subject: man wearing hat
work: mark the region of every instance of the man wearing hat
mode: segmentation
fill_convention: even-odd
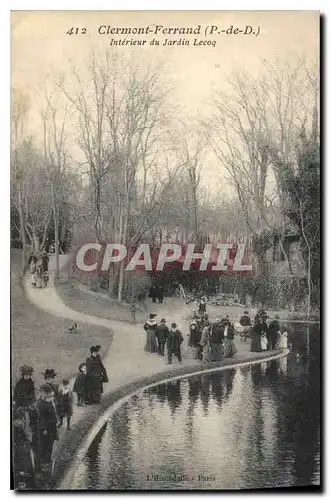
[[[17,382],[15,386],[14,393],[14,397],[13,397],[16,408],[20,407],[25,408],[30,406],[35,400],[35,387],[34,382],[31,377],[33,372],[33,368],[29,366],[25,365],[20,367],[21,377]]]
[[[162,318],[159,325],[158,326],[156,332],[156,336],[158,344],[158,354],[162,356],[164,356],[164,352],[165,344],[167,340],[169,332],[169,330],[166,324],[166,322],[165,318]]]
[[[157,315],[158,314],[150,313],[148,319],[144,325],[144,329],[146,332],[146,340],[145,351],[153,353],[158,352],[158,349],[156,336],[157,326],[158,328],[157,322],[155,319]]]
[[[279,330],[280,332],[280,327],[278,321],[280,316],[276,315],[274,320],[271,321],[268,327],[267,331],[268,349],[270,350],[274,350],[276,349],[278,334]]]
[[[183,337],[181,332],[177,327],[176,323],[172,323],[171,326],[171,330],[170,328],[169,333],[167,341],[168,363],[166,364],[172,364],[172,358],[173,354],[177,358],[180,363],[182,363],[181,349],[181,345],[183,341]]]
[[[37,407],[39,418],[40,449],[40,458],[43,469],[49,467],[51,459],[54,441],[58,440],[57,425],[57,415],[55,410],[53,401],[54,395],[52,387],[48,384],[43,384],[40,388],[41,396],[37,403]]]
[[[54,380],[57,375],[57,374],[54,369],[48,369],[48,368],[41,374],[44,375],[44,382],[51,387],[53,394],[53,403],[56,411],[58,414],[58,409],[59,389],[59,385],[54,382]]]
[[[100,361],[101,365],[101,384],[100,389],[102,395],[103,393],[103,383],[107,383],[109,382],[106,370],[101,360],[101,349],[102,349],[101,345],[96,345],[95,347],[97,351],[96,359],[97,357]]]

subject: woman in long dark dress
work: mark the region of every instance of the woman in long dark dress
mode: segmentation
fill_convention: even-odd
[[[104,377],[104,371],[105,369],[98,354],[98,349],[94,346],[90,348],[91,355],[86,361],[86,389],[87,403],[90,404],[96,403],[100,403],[101,398],[101,394],[102,382],[105,382]]]
[[[252,336],[251,347],[250,351],[253,352],[262,352],[261,339],[261,337],[263,333],[263,326],[261,322],[260,316],[256,316],[255,321],[255,323],[252,330]]]

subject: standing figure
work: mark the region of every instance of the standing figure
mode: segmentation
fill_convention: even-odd
[[[87,402],[89,404],[99,404],[101,399],[102,375],[103,368],[104,368],[99,355],[96,347],[92,346],[90,349],[91,356],[87,358],[86,363],[86,368],[87,374],[86,380]]]
[[[183,337],[181,332],[177,327],[176,323],[172,323],[169,332],[167,343],[168,364],[172,364],[172,358],[173,354],[177,358],[180,363],[182,363],[181,349],[181,345],[183,341]]]
[[[17,382],[15,386],[13,399],[15,404],[15,408],[26,408],[30,406],[35,400],[35,387],[34,382],[32,379],[33,368],[25,365],[20,367],[21,377]]]
[[[37,257],[36,256],[34,252],[31,252],[30,257],[29,255],[28,263],[29,269],[31,274],[34,274],[36,270]]]
[[[189,331],[190,329],[188,345],[192,348],[193,352],[193,355],[194,359],[202,359],[202,349],[200,344],[201,338],[201,330],[199,325],[196,320],[193,320],[189,325]]]
[[[149,291],[149,297],[151,298],[153,303],[156,303],[157,293],[156,286],[154,285],[152,285]]]
[[[43,265],[42,260],[43,259],[39,258],[36,263],[36,288],[42,288],[43,282]]]
[[[42,254],[42,269],[44,273],[48,273],[49,259],[49,257],[45,249]]]
[[[277,342],[278,334],[280,331],[280,327],[278,321],[279,317],[280,316],[276,315],[274,320],[271,321],[269,325],[267,330],[267,334],[268,346],[269,350],[275,350],[277,346]]]
[[[13,413],[12,430],[13,456],[13,464],[14,488],[18,490],[31,490],[36,488],[35,473],[33,465],[30,441],[29,440],[26,431],[26,412],[21,408],[19,409],[15,409]]]
[[[199,305],[198,309],[199,313],[203,315],[204,314],[206,313],[206,303],[203,297],[199,300]]]
[[[261,337],[263,333],[263,325],[262,325],[260,316],[257,314],[255,318],[255,323],[253,327],[252,334],[251,348],[250,351],[253,352],[260,352],[262,351],[261,344]]]
[[[220,318],[217,318],[211,327],[210,338],[211,361],[221,361],[223,356],[224,327],[221,323]]]
[[[81,363],[78,368],[78,373],[75,380],[73,388],[73,393],[74,391],[77,395],[78,400],[77,405],[80,406],[85,406],[86,402],[86,378],[87,380],[86,371],[86,363]]]
[[[58,384],[55,383],[54,380],[57,375],[54,369],[47,369],[42,373],[44,376],[44,383],[50,386],[53,392],[53,402],[55,409],[56,413],[58,413],[58,396],[59,388]]]
[[[166,324],[166,322],[165,318],[162,318],[158,327],[155,334],[157,339],[158,345],[158,354],[162,356],[164,356],[164,350],[167,339],[169,334],[169,330]]]
[[[148,319],[144,325],[144,329],[146,332],[146,344],[144,349],[145,351],[153,353],[158,352],[157,340],[156,339],[157,321],[155,320],[156,314],[150,313]]]
[[[210,326],[206,324],[203,328],[200,343],[202,347],[202,357],[203,363],[209,363],[211,360],[210,336]]]
[[[160,283],[156,288],[156,293],[159,303],[163,303],[164,296],[164,292],[163,287]]]
[[[243,328],[243,337],[244,341],[246,341],[247,335],[250,333],[251,329],[251,319],[249,315],[248,311],[244,311],[244,313],[239,322],[240,324]]]
[[[58,401],[59,415],[59,422],[58,427],[61,427],[63,424],[63,418],[66,417],[67,421],[67,430],[71,430],[70,424],[71,420],[71,417],[73,413],[73,396],[69,386],[69,379],[65,379],[62,381],[62,385],[59,389]]]
[[[42,469],[48,469],[50,465],[54,442],[56,440],[58,440],[57,425],[57,417],[54,405],[54,395],[51,385],[45,384],[40,387],[41,393],[41,398],[37,401],[37,406],[39,417],[40,447],[40,455]]]
[[[103,393],[103,383],[107,383],[109,382],[106,369],[105,368],[101,360],[101,351],[102,347],[100,345],[96,345],[95,348],[97,349],[97,353],[96,358],[98,358],[100,360],[101,368],[101,382],[100,389],[102,395]]]
[[[237,351],[236,347],[234,343],[234,336],[235,334],[233,326],[229,320],[230,319],[226,318],[223,323],[224,325],[224,357],[232,357]]]

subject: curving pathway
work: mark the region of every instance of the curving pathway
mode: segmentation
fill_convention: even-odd
[[[154,354],[144,352],[145,332],[141,326],[107,319],[80,313],[67,307],[58,294],[54,285],[50,265],[50,282],[46,289],[35,289],[30,286],[30,281],[28,275],[24,281],[24,287],[27,298],[36,306],[48,313],[63,318],[67,318],[78,323],[87,323],[91,325],[91,345],[93,345],[92,330],[92,325],[97,325],[111,329],[114,333],[110,348],[103,360],[109,379],[109,383],[104,385],[104,396],[117,390],[126,385],[133,384],[142,379],[155,376],[169,370],[169,366],[165,364],[166,359]],[[190,367],[190,371],[195,365],[197,372],[202,363],[190,357],[190,351],[187,345],[188,335],[188,329],[185,318],[193,308],[192,304],[187,306],[172,299],[167,299],[164,304],[153,304],[152,310],[158,313],[159,317],[167,318],[168,323],[175,321],[182,330],[184,338],[184,342],[182,350],[183,356],[183,364],[175,363],[171,366],[171,371],[182,371],[183,367]],[[76,407],[72,419],[72,427],[89,417],[91,422],[97,417],[97,407]],[[54,450],[54,459],[61,461],[65,452],[65,441],[70,439],[70,432],[63,427],[60,431],[60,440]],[[254,355],[249,352],[249,343],[237,342],[237,354],[232,360],[235,364],[235,358],[246,361]],[[54,359],[61,353],[54,353]],[[97,300],[97,298],[91,296],[91,300]],[[90,352],[85,352],[87,357]]]

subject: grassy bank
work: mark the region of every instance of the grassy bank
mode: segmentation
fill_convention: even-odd
[[[76,280],[72,279],[62,278],[55,281],[54,283],[58,294],[67,306],[77,311],[112,320],[132,322],[132,317],[130,307],[129,305],[119,304],[114,300],[106,296],[99,293],[84,291]],[[136,321],[145,321],[146,311],[137,310],[136,313]]]
[[[11,329],[12,367],[13,383],[17,380],[19,373],[19,367],[25,363],[34,367],[34,379],[38,386],[44,380],[41,374],[47,367],[54,368],[59,375],[56,380],[72,376],[76,373],[78,365],[89,355],[89,349],[91,345],[100,344],[106,351],[110,346],[113,334],[108,328],[94,326],[82,323],[78,325],[78,331],[75,335],[68,332],[68,328],[73,322],[47,314],[30,303],[25,296],[19,275],[20,265],[20,250],[12,250],[11,255]]]

